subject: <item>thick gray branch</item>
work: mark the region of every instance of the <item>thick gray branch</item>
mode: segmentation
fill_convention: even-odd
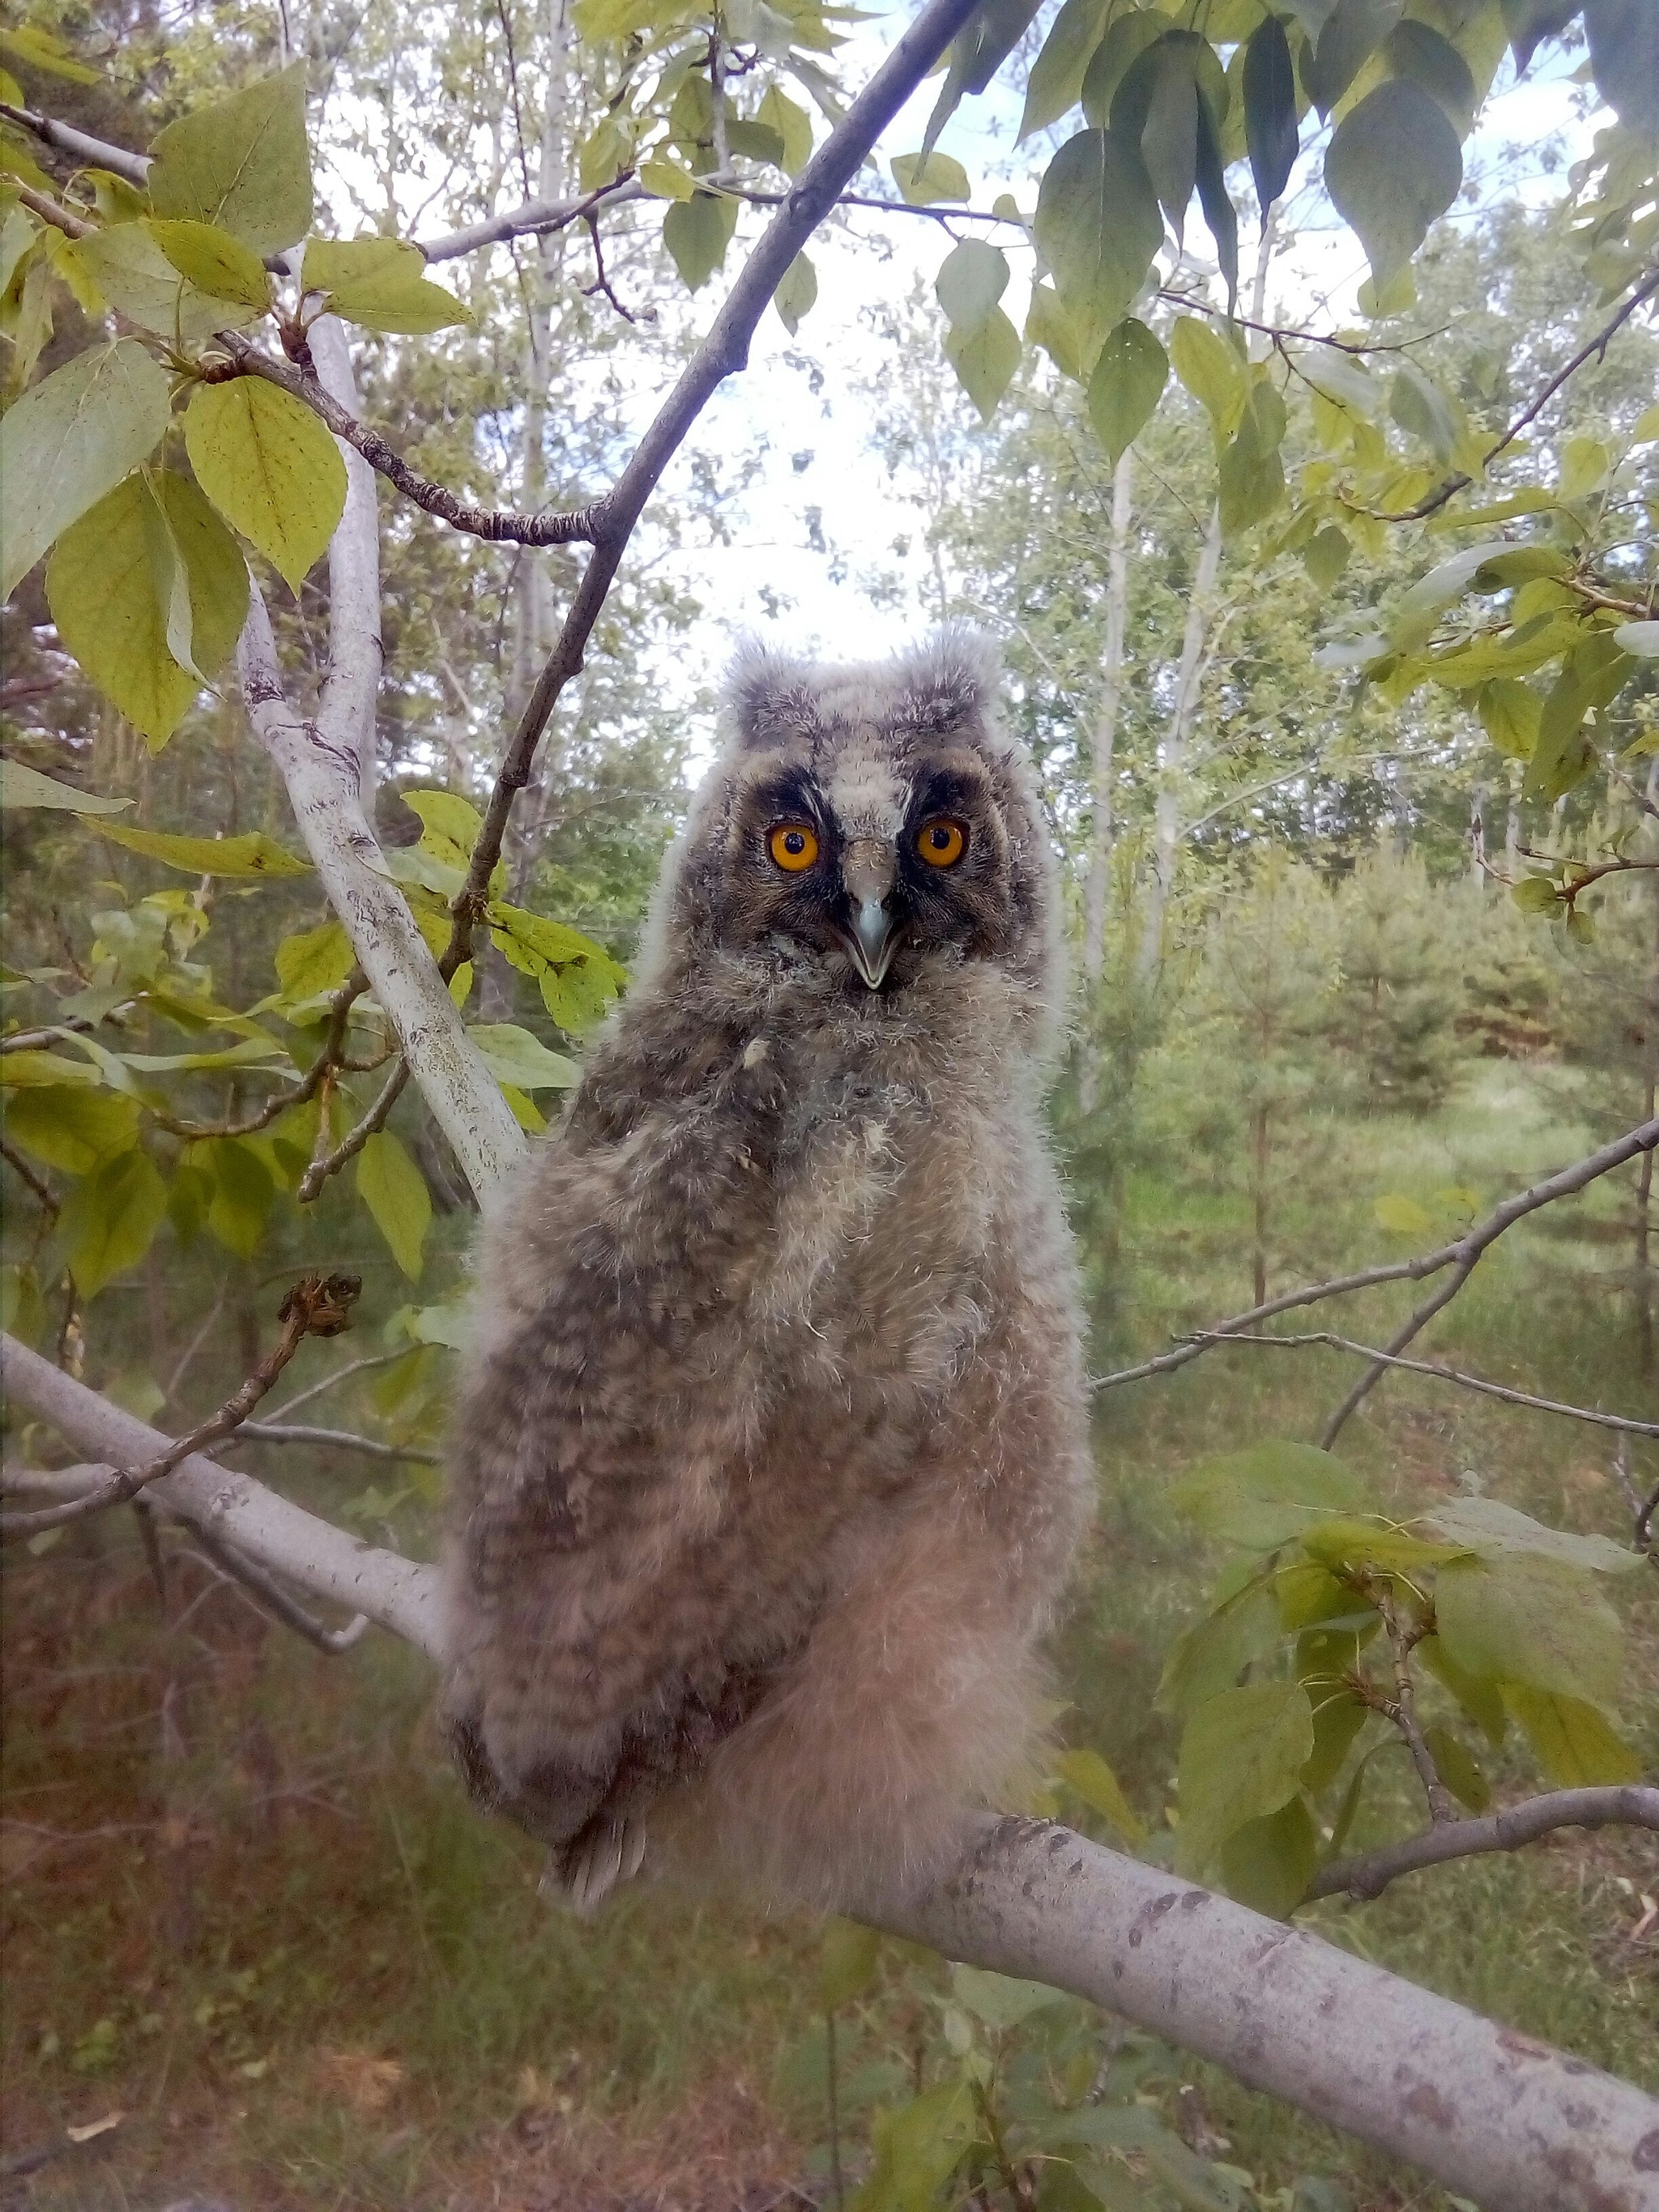
[[[850,1900],[860,1917],[967,1962],[1066,1989],[1227,2067],[1245,2081],[1335,2124],[1503,2212],[1659,2212],[1659,2105],[1632,2087],[1468,2012],[1341,1949],[1045,1823],[978,1817],[966,1831],[959,1867],[927,1893],[895,1881]],[[439,1658],[443,1645],[436,1571],[359,1543],[241,1477],[191,1461],[155,1486],[157,1502],[210,1521],[244,1555],[310,1591],[351,1605]],[[81,1449],[117,1464],[164,1446],[166,1440],[7,1338],[0,1372],[11,1395]]]
[[[255,732],[284,779],[296,821],[330,899],[427,1101],[483,1206],[525,1152],[524,1135],[473,1044],[401,892],[388,875],[360,799],[358,754],[345,734],[330,743],[320,727],[290,707],[283,685],[266,610],[256,588],[239,649],[242,690]]]
[[[72,157],[76,162],[105,168],[142,188],[146,182],[151,158],[97,138],[35,111],[0,101],[0,115],[29,131],[44,143]]]
[[[442,1650],[436,1570],[362,1542],[253,1480],[194,1454],[145,1493],[157,1504],[312,1594],[365,1614],[438,1660]],[[9,1399],[54,1428],[65,1440],[102,1466],[83,1471],[95,1477],[106,1468],[143,1464],[167,1451],[171,1441],[6,1335],[0,1338],[0,1386]]]

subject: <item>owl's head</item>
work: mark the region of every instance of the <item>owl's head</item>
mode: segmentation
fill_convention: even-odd
[[[951,628],[892,661],[853,665],[815,665],[751,647],[740,653],[729,680],[723,714],[724,749],[701,791],[665,885],[659,924],[692,950],[781,957],[797,975],[804,964],[819,969],[824,984],[857,999],[903,994],[925,976],[968,963],[991,963],[1022,984],[1035,1006],[1054,998],[1057,951],[1053,855],[1027,759],[998,722],[994,651],[971,631]]]

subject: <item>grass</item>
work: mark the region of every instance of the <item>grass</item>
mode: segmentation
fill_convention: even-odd
[[[759,2203],[806,2172],[819,2118],[776,2072],[812,2027],[816,1929],[647,1893],[626,1897],[586,1928],[538,1898],[534,1848],[467,1809],[429,1722],[428,1677],[384,1638],[337,1662],[265,1628],[223,1591],[165,1628],[137,1540],[114,1518],[76,1531],[46,1558],[7,1562],[4,2123],[9,2155],[118,2111],[120,2124],[43,2167],[5,2200],[54,2212],[115,2212],[194,2194],[245,2208],[520,2208]],[[1169,1643],[1200,1607],[1218,1563],[1166,1504],[1167,1477],[1206,1452],[1275,1434],[1310,1437],[1354,1370],[1334,1354],[1228,1352],[1101,1402],[1102,1519],[1060,1654],[1073,1735],[1103,1750],[1149,1820],[1167,1804],[1177,1744],[1151,1698]],[[1653,1939],[1631,1940],[1656,1873],[1638,1840],[1607,1833],[1415,1875],[1368,1907],[1327,1903],[1312,1917],[1331,1938],[1487,2014],[1659,2089]],[[1468,1184],[1486,1203],[1584,1146],[1555,1076],[1483,1062],[1438,1115],[1337,1121],[1322,1132],[1318,1173],[1288,1177],[1274,1228],[1276,1287],[1298,1267],[1412,1249],[1375,1224],[1375,1198]],[[1614,1279],[1618,1195],[1609,1186],[1577,1202],[1568,1233],[1526,1224],[1504,1240],[1433,1334],[1434,1351],[1523,1386],[1644,1411],[1654,1392],[1636,1373]],[[1345,1432],[1342,1450],[1402,1507],[1475,1481],[1558,1526],[1625,1533],[1605,1437],[1405,1376],[1391,1377]],[[1172,1146],[1161,1172],[1133,1182],[1125,1242],[1135,1346],[1249,1302],[1241,1198],[1220,1173],[1187,1171]],[[1204,2068],[1193,2069],[1210,2118],[1266,2191],[1311,2171],[1342,2178],[1367,2212],[1442,2212],[1446,2200],[1415,2179]],[[1649,1576],[1619,1594],[1632,1629],[1625,1717],[1649,1766],[1659,1764],[1659,1597]],[[1363,1814],[1358,1846],[1416,1823],[1401,1760]],[[926,1973],[893,1960],[884,2020],[920,2019]],[[1411,1295],[1371,1292],[1339,1325],[1375,1336]],[[1536,1786],[1520,1762],[1497,1772],[1500,1790]],[[1638,1479],[1659,1477],[1658,1453],[1640,1448]]]

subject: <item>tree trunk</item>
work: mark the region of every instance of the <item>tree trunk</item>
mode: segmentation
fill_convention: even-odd
[[[1181,805],[1190,740],[1199,704],[1203,649],[1215,593],[1221,548],[1219,505],[1212,509],[1189,599],[1175,696],[1166,738],[1159,749],[1152,877],[1137,972],[1142,982],[1151,982],[1162,964],[1166,911],[1174,881],[1181,830]]]
[[[1097,981],[1103,968],[1105,921],[1115,830],[1114,750],[1123,685],[1129,535],[1133,512],[1133,449],[1126,448],[1116,464],[1113,483],[1112,526],[1106,605],[1106,629],[1100,695],[1092,740],[1094,806],[1085,904],[1084,970],[1091,983]]]

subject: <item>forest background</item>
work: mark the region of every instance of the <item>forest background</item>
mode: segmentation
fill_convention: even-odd
[[[851,652],[965,616],[1003,644],[1011,713],[1040,766],[1066,867],[1077,974],[1073,1037],[1053,1113],[1090,1287],[1097,1373],[1161,1352],[1172,1336],[1311,1280],[1455,1236],[1510,1192],[1653,1114],[1659,1072],[1659,872],[1624,866],[1565,897],[1566,855],[1640,860],[1652,849],[1656,688],[1638,672],[1600,713],[1601,769],[1558,795],[1539,792],[1517,732],[1468,690],[1360,684],[1375,616],[1459,540],[1211,522],[1218,417],[1186,375],[1125,461],[1105,451],[1083,389],[1030,352],[991,392],[971,362],[953,369],[932,282],[948,201],[929,214],[845,210],[815,248],[819,299],[796,298],[666,479],[568,696],[507,843],[512,900],[582,932],[606,957],[538,975],[505,949],[481,951],[470,980],[492,1067],[532,1128],[626,965],[662,852],[711,743],[712,696],[735,605],[787,643]],[[46,1531],[7,1557],[4,2021],[8,2146],[112,2125],[18,2178],[19,2203],[258,2205],[787,2202],[787,2190],[837,2196],[864,2177],[873,2116],[942,2076],[966,2049],[1012,2077],[1023,2064],[1069,2063],[1070,2011],[1002,2015],[937,1961],[652,1894],[583,1929],[536,1904],[537,1857],[466,1808],[413,1657],[372,1636],[349,1657],[285,1637],[200,1554],[178,1554],[158,1600],[149,1530],[135,1514]],[[330,1516],[418,1556],[430,1553],[440,1499],[436,1468],[472,1217],[465,1176],[412,1090],[354,1169],[286,1202],[318,1152],[372,1105],[373,1066],[245,1137],[191,1133],[234,1121],[264,1095],[258,1073],[180,1064],[179,1005],[234,1007],[338,984],[341,940],[304,879],[172,871],[152,854],[98,841],[68,811],[7,809],[7,1026],[18,1036],[47,1018],[125,1027],[122,1048],[174,1059],[143,1146],[111,1150],[137,1110],[120,1092],[7,1091],[6,1327],[149,1420],[182,1432],[255,1364],[283,1285],[307,1267],[349,1268],[364,1283],[345,1357],[313,1351],[225,1451]],[[319,191],[338,233],[429,235],[505,200],[587,188],[606,148],[607,82],[553,2],[468,15],[383,0],[347,13],[113,8],[53,27],[99,64],[90,82],[13,50],[19,91],[87,131],[139,143],[173,118],[298,54],[311,88]],[[378,337],[356,347],[363,410],[422,474],[487,502],[575,499],[614,474],[708,296],[697,251],[664,255],[650,203],[459,263],[453,283],[472,319],[415,347]],[[1182,1510],[1176,1479],[1216,1452],[1261,1436],[1316,1436],[1354,1364],[1339,1347],[1243,1348],[1101,1393],[1099,1530],[1060,1649],[1066,1766],[1054,1809],[1155,1855],[1171,1847],[1175,1783],[1191,1689],[1171,1652],[1212,1602],[1218,1543]],[[1418,1980],[1653,2087],[1657,1906],[1650,1838],[1571,1831],[1528,1854],[1479,1859],[1402,1883],[1368,1906],[1332,1899],[1309,1918]],[[1546,51],[1559,132],[1518,150],[1495,130],[1467,197],[1430,235],[1410,295],[1370,301],[1369,337],[1413,371],[1383,403],[1435,466],[1455,457],[1470,422],[1502,427],[1598,327],[1598,280],[1537,181],[1581,157],[1596,124],[1577,49]],[[387,678],[379,694],[374,821],[410,883],[450,819],[403,796],[440,791],[480,804],[569,596],[576,561],[431,528],[388,496],[382,501]],[[1657,1413],[1649,1154],[1510,1233],[1439,1324],[1425,1357],[1522,1392],[1650,1422]],[[239,702],[208,691],[149,738],[86,679],[28,575],[4,613],[7,760],[134,801],[123,825],[292,844],[281,779],[252,743]],[[1390,1375],[1344,1431],[1345,1456],[1401,1516],[1439,1499],[1491,1498],[1553,1528],[1628,1543],[1656,1447],[1452,1387]],[[1449,2202],[1420,2180],[1141,2038],[1108,2038],[1126,2103],[1158,2120],[1091,2201],[1336,2211]],[[1634,315],[1530,426],[1531,465],[1651,585],[1659,349],[1650,320]],[[1361,316],[1310,167],[1282,198],[1251,300],[1256,320]],[[1319,1848],[1398,1833],[1413,1778],[1384,1729],[1351,1739]],[[5,307],[15,388],[82,344],[90,308],[14,258]],[[1650,1575],[1620,1577],[1629,1771],[1659,1765],[1659,1620]],[[1443,1769],[1472,1807],[1553,1773],[1534,1735],[1455,1739],[1443,1714]],[[980,207],[1030,164],[1011,145],[1012,111],[988,113],[947,138],[974,168]],[[1330,437],[1324,389],[1293,381],[1285,434],[1299,467]],[[323,603],[314,578],[276,605],[284,650],[303,661]],[[1214,242],[1194,218],[1168,277],[1219,298]],[[1273,1909],[1250,1866],[1223,1867],[1224,1887]],[[9,1460],[52,1457],[15,1422]]]

